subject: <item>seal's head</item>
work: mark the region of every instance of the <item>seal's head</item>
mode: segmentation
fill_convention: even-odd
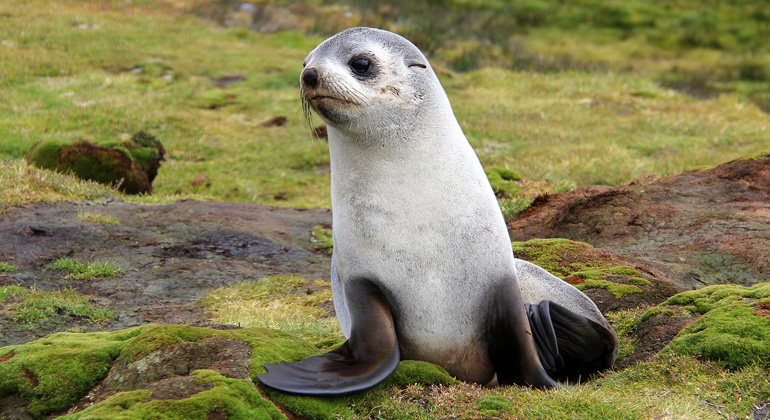
[[[417,47],[405,38],[390,32],[372,28],[359,27],[346,30],[324,41],[306,57],[300,80],[302,97],[306,112],[312,109],[331,127],[359,138],[375,133],[409,128],[411,123],[418,120],[417,114],[428,104],[437,100],[448,103],[445,98],[433,98],[435,92],[443,92],[427,60]]]

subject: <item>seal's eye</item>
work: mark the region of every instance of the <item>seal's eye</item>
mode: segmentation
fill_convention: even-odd
[[[371,60],[365,57],[360,57],[353,60],[349,64],[354,73],[358,75],[366,75],[370,72],[372,65]]]

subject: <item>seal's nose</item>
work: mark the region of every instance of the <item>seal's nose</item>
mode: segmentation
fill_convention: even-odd
[[[305,69],[302,74],[302,79],[304,83],[311,87],[316,87],[318,80],[318,73],[314,68],[310,67]]]

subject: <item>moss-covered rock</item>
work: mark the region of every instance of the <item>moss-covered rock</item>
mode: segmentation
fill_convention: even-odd
[[[107,333],[60,333],[25,344],[0,348],[0,398],[20,398],[27,401],[27,412],[35,418],[69,409],[90,392],[89,399],[100,403],[72,418],[114,418],[143,419],[147,413],[157,411],[159,418],[204,418],[211,413],[222,412],[230,418],[283,418],[275,407],[260,397],[253,384],[257,374],[264,372],[263,364],[285,360],[296,361],[321,351],[300,339],[278,331],[260,328],[223,330],[177,325],[147,325],[126,330]],[[198,371],[195,381],[211,384],[176,402],[145,402],[150,397],[169,394],[157,390],[165,388],[159,382],[175,378],[185,378],[192,371]],[[232,363],[234,349],[239,349],[238,343],[247,345],[242,369]],[[211,341],[205,345],[191,345]],[[179,414],[188,411],[190,416]],[[216,360],[218,354],[222,360]]]
[[[227,378],[212,370],[198,370],[191,373],[197,383],[210,385],[209,389],[183,399],[163,399],[147,400],[152,397],[152,391],[140,390],[119,393],[104,401],[77,413],[59,418],[68,420],[125,419],[164,419],[205,420],[215,418],[225,418],[233,420],[269,420],[286,418],[277,407],[261,396],[259,390],[248,380]]]
[[[729,368],[739,368],[755,363],[770,368],[770,300],[770,283],[763,283],[748,287],[729,285],[718,285],[681,293],[672,297],[662,304],[659,308],[680,307],[701,316],[681,331],[668,346],[668,350],[678,354],[698,356],[707,359],[723,361]]]
[[[33,145],[25,158],[27,162],[39,167],[64,173],[72,173],[83,179],[118,187],[120,191],[131,194],[143,194],[152,192],[152,182],[165,155],[165,149],[155,137],[144,132],[139,132],[127,141],[107,143],[100,145],[81,140],[71,143],[56,141],[38,142]]]
[[[69,408],[79,399],[84,396],[107,375],[114,361],[129,342],[150,327],[143,326],[115,332],[81,333],[58,333],[33,342],[0,348],[0,398],[16,396],[29,402],[27,409],[31,415],[37,417],[46,415]]]
[[[611,258],[609,254],[594,248],[588,244],[561,238],[551,238],[549,239],[535,239],[525,242],[512,242],[514,254],[518,257],[529,261],[545,269],[581,290],[596,289],[604,289],[608,291],[616,298],[620,298],[633,294],[639,294],[643,291],[638,285],[651,285],[650,281],[641,277],[639,271],[631,267],[619,264]]]

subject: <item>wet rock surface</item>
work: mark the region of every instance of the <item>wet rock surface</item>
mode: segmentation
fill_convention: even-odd
[[[15,209],[0,217],[0,260],[19,266],[14,271],[0,274],[0,286],[14,285],[41,290],[51,290],[70,287],[80,293],[92,296],[92,303],[117,311],[118,319],[101,325],[86,324],[76,317],[63,317],[31,330],[11,319],[11,314],[0,314],[0,346],[29,341],[51,332],[79,326],[88,330],[113,330],[147,323],[194,324],[206,321],[205,313],[196,304],[208,291],[225,285],[250,281],[267,275],[295,274],[311,280],[329,278],[329,257],[311,252],[310,231],[315,224],[331,224],[331,211],[281,208],[241,203],[182,201],[166,205],[151,205],[67,203],[52,205],[42,204]],[[69,278],[62,280],[63,274],[46,268],[49,263],[63,257],[77,258],[81,261],[109,261],[121,269],[117,277],[80,280]],[[119,224],[101,224],[77,219],[85,211],[115,218]]]

